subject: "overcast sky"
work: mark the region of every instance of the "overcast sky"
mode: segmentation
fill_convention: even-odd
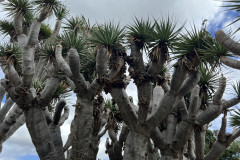
[[[114,20],[117,24],[119,21],[121,26],[124,26],[133,22],[134,17],[152,18],[153,17],[157,19],[169,15],[175,17],[179,25],[182,25],[187,19],[186,27],[190,29],[190,25],[194,23],[199,29],[203,20],[207,19],[208,30],[212,33],[214,33],[219,29],[221,29],[233,20],[234,13],[223,12],[220,1],[212,0],[120,0],[70,0],[68,1],[64,1],[67,5],[70,12],[70,16],[77,16],[83,15],[90,20],[91,24],[102,23]],[[29,136],[29,134],[24,124],[24,126],[15,133],[8,141],[3,144],[3,150],[0,156],[0,160],[33,160],[37,159],[36,153]],[[68,98],[68,105],[72,108],[70,113],[71,115],[66,123],[61,127],[63,140],[65,142],[68,135],[71,121],[73,117],[73,107],[70,106],[74,104],[76,99],[74,95]],[[239,79],[239,71],[231,69],[224,70],[231,79],[231,82]],[[103,152],[106,152],[104,147],[106,135],[101,142],[98,157],[102,159],[108,159],[107,155]],[[134,97],[136,102],[137,93],[135,87],[132,83],[127,89],[128,94]],[[213,129],[220,129],[220,116],[213,124]],[[4,14],[4,12],[0,12],[0,19],[8,18]],[[47,23],[54,24],[54,19],[53,17],[45,22]],[[224,94],[225,98],[228,99],[233,95],[230,94]],[[237,24],[231,27],[233,28],[237,28]]]

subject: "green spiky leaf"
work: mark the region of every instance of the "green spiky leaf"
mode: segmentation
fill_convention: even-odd
[[[209,104],[209,102],[212,98],[214,93],[217,86],[219,77],[217,73],[214,69],[215,68],[210,68],[208,65],[208,67],[204,65],[200,65],[199,69],[201,76],[200,75],[200,80],[198,84],[200,87],[200,97],[202,100],[202,105],[204,105],[208,106]]]
[[[232,86],[238,98],[240,98],[240,82],[236,82],[235,84],[232,84]]]
[[[7,0],[9,1],[3,4],[4,5],[4,9],[9,12],[8,15],[11,16],[19,15],[24,16],[22,17],[29,16],[32,12],[32,6],[31,2],[28,1],[30,0]]]
[[[35,18],[33,13],[31,11],[31,13],[25,16],[24,17],[23,22],[23,26],[25,26],[30,27]]]
[[[227,11],[234,11],[239,12],[240,10],[240,1],[235,1],[237,0],[233,1],[231,0],[227,0],[222,2],[226,2],[228,4],[221,6],[228,9],[225,10]],[[240,21],[240,17],[238,16],[234,18],[236,19],[227,26],[229,26],[239,21]],[[239,28],[235,30],[233,34],[239,31],[240,30],[240,26]]]
[[[51,104],[55,104],[56,102],[62,98],[65,98],[71,95],[71,93],[70,95],[71,90],[66,81],[61,81],[59,84],[59,85],[52,98],[54,99],[52,100]],[[36,90],[37,94],[41,93],[41,91],[45,88],[46,82],[46,81],[43,82],[38,79],[34,79],[32,83],[32,85]]]
[[[52,32],[52,31],[49,25],[47,24],[42,23],[41,26],[39,34],[39,40],[45,40],[49,38],[51,36]]]
[[[84,34],[84,33],[88,33],[90,30],[90,24],[88,20],[83,16],[79,16],[75,17],[71,17],[70,19],[66,19],[68,20],[63,24],[65,24],[64,29],[70,31],[70,32],[74,32],[76,33],[80,32]]]
[[[77,49],[78,53],[86,52],[85,51],[85,42],[82,37],[77,35],[72,32],[64,32],[60,37],[60,39],[62,43],[63,49],[63,54],[64,52],[66,53],[71,49],[69,48],[73,48]]]
[[[48,45],[44,45],[40,51],[40,52],[39,56],[43,58],[44,60],[49,61],[47,60],[51,59],[51,57],[55,57],[55,51],[56,45],[54,44],[46,44]]]
[[[59,7],[56,11],[55,9],[54,13],[57,18],[57,19],[61,20],[65,18],[67,16],[68,12],[67,8],[65,7],[67,6],[61,5],[61,7]]]
[[[173,59],[180,58],[184,56],[189,57],[196,57],[200,60],[199,61],[203,60],[203,54],[202,50],[206,48],[207,44],[208,41],[212,39],[209,33],[204,29],[202,29],[198,30],[195,25],[194,26],[191,31],[186,30],[187,33],[186,34],[182,34],[180,40],[176,45],[173,52],[174,56]]]
[[[42,82],[38,79],[34,79],[32,83],[32,87],[36,89],[36,93],[39,94],[44,88],[46,84],[45,82]]]
[[[240,126],[240,111],[238,108],[238,111],[233,111],[236,113],[234,115],[230,117],[230,125],[231,127],[235,127],[239,128]]]
[[[110,116],[111,114],[113,118],[119,122],[122,122],[123,120],[119,109],[117,105],[112,103],[112,100],[109,99],[105,100],[104,107],[106,109],[112,110],[111,111]]]
[[[178,35],[182,29],[184,27],[182,26],[176,30],[176,27],[177,23],[173,20],[172,20],[168,17],[167,19],[163,19],[163,18],[159,21],[155,20],[154,27],[154,31],[150,34],[152,34],[152,38],[153,44],[152,42],[151,46],[155,46],[160,44],[164,44],[167,45],[168,48],[173,49],[173,47],[178,40],[179,40]]]
[[[201,51],[203,54],[203,58],[204,60],[209,62],[209,64],[211,64],[214,68],[217,65],[221,65],[220,61],[220,57],[223,56],[233,57],[233,55],[229,53],[227,49],[226,49],[215,39],[211,39],[207,41],[206,42],[206,46],[203,50],[202,48]]]
[[[13,22],[7,21],[8,20],[4,20],[0,21],[0,32],[6,36],[7,35],[11,36],[9,37],[14,37],[15,35],[15,31],[14,27]]]
[[[22,60],[22,55],[21,50],[18,46],[17,44],[15,44],[9,43],[5,45],[0,47],[0,55],[2,59],[3,57],[4,62],[11,62],[21,64]]]
[[[95,54],[91,54],[94,52],[86,52],[84,53],[80,53],[80,58],[81,68],[81,72],[86,80],[91,82],[95,77],[96,79],[96,74],[95,70],[96,66],[96,59],[94,55]]]
[[[52,14],[54,12],[56,13],[61,7],[62,6],[60,1],[58,0],[34,0],[33,3],[36,3],[34,4],[38,5],[38,10],[40,11],[44,9],[48,9],[49,10],[49,14]]]
[[[124,34],[124,28],[122,29],[120,29],[119,23],[118,25],[114,25],[114,24],[110,22],[111,23],[106,23],[103,25],[98,25],[95,30],[93,30],[91,37],[89,40],[92,45],[97,46],[102,46],[106,47],[109,53],[112,54],[110,53],[114,50],[121,50],[123,49],[121,45],[119,44],[123,43],[123,39],[125,35]]]
[[[0,59],[1,63],[5,64],[9,63],[13,63],[16,70],[20,75],[21,73],[22,59],[22,55],[21,50],[18,46],[17,44],[13,43],[9,43],[3,46],[0,46]]]
[[[165,65],[164,65],[159,72],[160,77],[161,76],[165,76],[168,70],[167,66]]]
[[[66,81],[61,81],[59,84],[59,85],[53,96],[53,100],[56,101],[62,99],[60,98],[65,98],[70,96],[71,94],[70,95],[71,90]]]
[[[154,26],[148,18],[147,20],[141,19],[135,18],[135,19],[132,25],[130,25],[127,27],[129,31],[128,30],[128,34],[127,32],[129,38],[134,40],[134,41],[138,42],[140,48],[146,48],[148,43],[149,44],[152,40],[152,34],[154,30]]]

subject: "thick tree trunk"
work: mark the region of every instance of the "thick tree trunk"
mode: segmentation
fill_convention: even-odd
[[[226,144],[218,142],[216,142],[212,147],[212,148],[209,152],[204,158],[204,160],[214,160],[218,158],[221,154],[222,153],[226,150]]]
[[[63,146],[63,144],[61,136],[60,126],[56,125],[52,123],[49,128],[50,128],[50,132],[53,134],[51,134],[54,142],[54,144],[56,151],[56,159],[61,160],[65,160]]]
[[[14,126],[16,124],[17,118],[19,118],[22,114],[22,109],[20,109],[16,104],[10,111],[7,116],[4,120],[0,125],[0,143],[2,143],[2,141],[3,141],[6,134],[8,133],[12,126]]]
[[[4,105],[0,110],[0,124],[1,124],[9,111],[12,107],[14,103],[12,99],[10,98],[8,98],[7,101],[6,100]]]
[[[204,126],[200,126],[195,129],[195,148],[196,148],[195,152],[196,156],[196,160],[203,160],[204,156],[205,139],[206,129],[207,131],[207,125],[202,125]]]
[[[145,159],[147,152],[146,147],[148,139],[142,135],[140,134],[139,134],[133,130],[131,130],[126,140],[124,154],[123,160],[145,160]]]
[[[95,158],[96,157],[90,157],[93,156],[92,152],[93,146],[92,142],[93,124],[93,104],[91,100],[90,100],[86,97],[78,97],[75,112],[75,116],[72,124],[71,131],[73,136],[72,137],[72,155],[71,159],[74,160],[87,160],[85,159],[91,160]]]
[[[96,160],[97,158],[97,156],[99,148],[98,145],[99,147],[99,142],[98,137],[94,136],[93,136],[91,140],[92,140],[92,144],[90,150],[89,156],[91,159],[89,160]]]
[[[180,160],[177,158],[172,155],[161,155],[161,160]]]
[[[29,109],[24,111],[25,118],[26,122],[26,125],[29,131],[32,141],[41,160],[62,160],[56,158],[56,152],[53,140],[51,134],[50,130],[47,128],[49,128],[46,121],[45,116],[41,107],[36,105],[34,105],[29,108]]]

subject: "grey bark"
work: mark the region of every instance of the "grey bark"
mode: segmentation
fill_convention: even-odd
[[[233,40],[228,36],[221,30],[220,30],[216,32],[215,35],[218,42],[231,52],[232,52],[237,55],[240,55],[240,47],[239,43],[238,43]]]
[[[1,109],[0,112],[0,125],[2,123],[9,110],[10,110],[14,103],[12,99],[9,97],[5,102],[5,103]]]
[[[10,111],[6,118],[4,120],[0,125],[0,143],[2,144],[5,138],[5,135],[8,133],[12,126],[16,124],[18,118],[22,115],[23,112],[16,104]]]
[[[195,148],[196,160],[203,160],[204,156],[205,139],[206,129],[207,131],[207,125],[202,125],[204,126],[201,126],[196,129],[195,130]]]
[[[109,159],[112,160],[122,160],[123,158],[122,152],[123,150],[124,143],[126,143],[126,140],[129,133],[129,128],[124,124],[123,124],[119,138],[118,140],[116,135],[117,134],[115,134],[111,136],[108,136],[111,138],[112,142],[110,143],[108,139],[106,142],[106,152],[109,156]]]
[[[228,66],[236,69],[240,69],[240,62],[231,58],[229,58],[225,56],[221,56],[220,58],[221,62]]]
[[[129,134],[126,140],[125,149],[124,153],[123,160],[136,160],[136,159],[140,160],[144,160],[147,153],[146,148],[147,143],[148,139],[142,135],[135,132],[136,131],[130,130]]]
[[[83,97],[80,98],[78,97],[75,110],[74,123],[72,123],[71,131],[72,133],[72,155],[71,159],[76,160],[92,159],[93,158],[88,156],[90,156],[89,153],[92,144],[91,140],[93,131],[93,106],[92,101],[87,98],[88,97],[82,98]]]

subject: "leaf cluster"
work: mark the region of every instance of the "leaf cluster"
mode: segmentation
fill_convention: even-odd
[[[222,7],[227,8],[226,11],[234,11],[239,12],[240,10],[240,1],[238,0],[225,0],[227,1],[222,1],[226,3],[227,4],[222,6]],[[236,16],[234,21],[229,24],[228,26],[229,26],[239,21],[240,19],[240,17],[238,16]],[[233,34],[239,31],[240,30],[240,26],[239,28],[235,30]]]
[[[86,42],[84,41],[83,37],[79,36],[72,32],[70,32],[64,31],[62,35],[59,37],[59,41],[60,41],[63,47],[63,53],[67,53],[71,48],[75,48],[78,52],[79,53],[85,52],[85,46]]]
[[[240,126],[240,110],[235,110],[234,112],[235,114],[230,117],[230,126],[239,128]]]
[[[57,45],[53,44],[46,44],[45,46],[44,44],[40,50],[40,52],[39,56],[46,61],[47,61],[53,57],[55,57],[55,49],[56,47],[55,46]]]
[[[105,109],[109,109],[111,111],[110,115],[111,114],[113,115],[111,116],[117,120],[117,122],[122,122],[123,121],[120,111],[118,107],[115,103],[111,102],[113,101],[109,99],[106,99],[104,103],[104,107]]]
[[[197,56],[199,60],[202,60],[203,56],[204,56],[203,51],[206,47],[207,46],[207,42],[212,39],[212,38],[208,32],[204,29],[202,29],[198,30],[194,24],[191,31],[188,30],[187,29],[185,34],[181,34],[180,40],[179,41],[176,45],[173,52],[174,56],[174,59],[180,58],[185,56],[188,57],[195,57]]]
[[[240,81],[238,83],[237,81],[234,85],[233,83],[232,86],[238,98],[240,98]]]
[[[204,55],[203,57],[204,61],[210,62],[208,63],[212,65],[212,67],[213,67],[221,65],[220,61],[220,57],[223,56],[233,57],[233,55],[229,53],[227,49],[222,46],[216,39],[213,38],[206,41],[206,45],[204,49],[201,50],[201,51]]]
[[[21,50],[18,46],[17,44],[13,43],[8,43],[2,46],[0,46],[0,61],[1,63],[7,65],[5,64],[9,63],[13,64],[15,68],[19,75],[21,75],[22,71],[22,55]]]
[[[4,6],[4,10],[8,11],[8,15],[11,16],[16,16],[16,15],[21,17],[30,16],[30,15],[32,12],[33,7],[31,2],[28,1],[30,0],[8,0],[7,2],[3,4]]]
[[[1,34],[4,34],[5,36],[10,35],[10,37],[14,37],[15,35],[15,31],[14,27],[13,22],[5,20],[1,20],[0,23],[0,30]]]
[[[83,16],[78,16],[76,17],[72,17],[66,20],[66,22],[64,22],[65,26],[63,27],[66,31],[70,32],[74,32],[76,34],[80,33],[84,36],[85,34],[89,33],[90,29],[91,31],[90,22]]]
[[[58,20],[62,20],[63,19],[67,16],[68,12],[68,11],[65,5],[61,5],[58,7],[59,8],[55,10],[54,13]]]
[[[59,12],[58,11],[62,6],[61,2],[58,0],[34,0],[33,3],[37,5],[38,5],[38,9],[39,11],[44,10],[49,10],[49,14],[52,14],[52,11],[55,13]]]
[[[117,25],[116,25],[110,22],[111,23],[106,23],[102,25],[97,25],[97,26],[91,33],[91,37],[89,38],[89,42],[94,46],[103,46],[107,49],[109,56],[115,50],[121,50],[123,49],[121,45],[119,45],[123,42],[125,34],[124,29],[124,28],[121,29],[118,23]]]
[[[22,62],[22,55],[21,50],[18,46],[17,44],[13,43],[9,43],[5,44],[6,45],[0,47],[0,53],[1,61],[5,63],[13,63],[17,65],[18,64],[19,66]]]
[[[183,27],[183,26],[177,28],[177,24],[176,21],[172,20],[172,19],[168,17],[165,19],[163,18],[159,20],[154,19],[154,23],[152,23],[148,18],[147,20],[139,19],[135,18],[134,23],[130,25],[127,27],[129,31],[127,33],[129,38],[134,40],[142,50],[144,48],[147,52],[150,48],[151,49],[149,53],[148,53],[151,59],[156,58],[154,59],[159,59],[159,54],[167,54],[168,56],[168,49],[173,50],[175,44],[178,42],[179,38],[178,36]]]
[[[199,70],[201,75],[200,78],[200,82],[199,80],[198,84],[200,87],[200,97],[202,101],[201,105],[208,106],[209,106],[210,101],[211,101],[216,88],[217,88],[217,85],[219,77],[217,71],[216,73],[215,69],[208,66],[202,65],[200,65]]]
[[[40,29],[39,36],[39,40],[46,40],[47,39],[51,36],[52,32],[52,31],[49,25],[47,24],[42,23]]]
[[[70,96],[71,94],[70,95],[71,90],[66,81],[61,81],[58,86],[58,87],[53,96],[53,99],[51,103],[54,104],[59,100],[62,98],[65,98]],[[45,88],[46,82],[47,81],[41,81],[38,79],[34,79],[32,83],[32,85],[36,90],[37,94],[40,94],[43,89]]]

